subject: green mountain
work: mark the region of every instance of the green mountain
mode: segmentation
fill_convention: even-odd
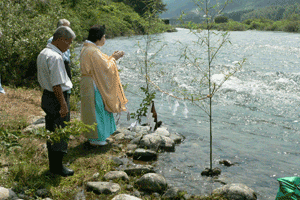
[[[225,8],[224,13],[236,12],[241,11],[241,12],[246,11],[253,10],[269,6],[280,6],[289,5],[297,3],[300,3],[300,0],[247,0],[233,0],[233,2],[231,3]],[[197,7],[194,2],[193,0],[163,0],[163,1],[167,6],[168,10],[160,15],[163,18],[178,18],[180,15],[182,10],[186,13],[192,14],[193,13],[197,13]],[[216,1],[220,3],[221,4],[225,2],[225,0],[211,0],[209,6],[212,6],[216,4]]]

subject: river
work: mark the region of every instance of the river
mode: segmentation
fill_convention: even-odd
[[[256,191],[260,200],[275,199],[279,187],[277,179],[281,177],[299,176],[300,172],[299,129],[300,77],[299,62],[300,48],[300,34],[278,32],[250,31],[238,32],[230,32],[230,43],[226,44],[213,64],[214,73],[213,78],[217,83],[222,74],[217,70],[232,68],[237,61],[247,59],[241,70],[228,80],[213,98],[213,167],[219,167],[222,171],[220,178],[228,183],[242,183]],[[176,152],[161,154],[156,164],[156,170],[163,175],[172,185],[183,189],[192,194],[201,195],[209,194],[213,189],[222,186],[220,183],[212,182],[209,178],[200,176],[204,168],[209,166],[209,122],[208,117],[202,110],[188,102],[177,101],[164,95],[157,91],[155,102],[158,117],[171,131],[180,133],[186,137],[185,141],[176,147]],[[194,42],[197,38],[186,29],[178,29],[179,32],[156,34],[148,55],[152,56],[162,45],[166,46],[156,55],[151,71],[154,82],[167,91],[178,88],[184,88],[190,91],[197,91],[196,84],[188,85],[194,75],[201,76],[179,59],[186,46],[199,57],[206,58],[205,48],[195,48]],[[114,50],[123,50],[126,54],[119,63],[121,82],[129,85],[125,95],[129,101],[128,106],[131,112],[137,109],[144,95],[137,89],[145,84],[139,70],[143,64],[143,53],[145,38],[141,36],[133,36],[108,39],[102,49],[103,53],[112,54]],[[219,164],[219,160],[227,159],[238,164],[230,167],[226,167]],[[120,121],[120,125],[129,126],[133,121],[127,122],[124,113]]]

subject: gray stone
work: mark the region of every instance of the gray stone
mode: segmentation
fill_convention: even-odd
[[[77,193],[74,198],[74,200],[86,200],[85,193],[84,195],[84,190],[83,189]]]
[[[155,192],[151,194],[156,198],[160,198],[162,196],[158,193]]]
[[[170,188],[163,194],[162,198],[167,200],[171,200],[176,198],[178,195],[178,193],[182,190],[177,189],[179,188],[172,187]]]
[[[120,158],[116,157],[112,157],[111,159],[115,164],[119,166],[124,164],[122,160]]]
[[[136,160],[148,161],[157,160],[158,155],[157,154],[155,151],[142,149],[141,148],[137,148],[139,149],[136,149],[133,155],[133,159]]]
[[[31,132],[36,129],[43,128],[45,127],[45,124],[39,124],[35,125],[34,124],[30,125],[24,129],[23,128],[23,132],[28,133],[26,132]]]
[[[110,137],[109,136],[106,140],[107,143],[110,144],[114,143],[114,139]]]
[[[116,196],[111,200],[141,200],[141,199],[134,196],[133,196],[126,194],[121,194]]]
[[[21,193],[16,195],[21,199],[27,199],[31,198],[27,195]]]
[[[132,185],[128,185],[127,184],[126,189],[132,191],[134,187]]]
[[[128,131],[127,128],[123,127],[119,127],[121,126],[117,127],[117,130],[115,132],[116,134],[126,131]]]
[[[129,175],[142,175],[147,173],[154,172],[154,167],[150,165],[135,165],[131,166],[123,170]]]
[[[132,150],[130,150],[126,152],[126,155],[129,157],[133,156],[134,151]]]
[[[218,164],[221,164],[228,167],[233,165],[235,164],[228,160],[222,160],[218,162],[220,163]]]
[[[120,188],[119,184],[115,183],[107,182],[88,182],[87,185],[87,190],[89,191],[93,191],[98,194],[103,194],[101,193],[107,194],[111,194],[119,192],[121,188]]]
[[[45,200],[53,200],[50,198],[44,198],[46,199],[42,199]]]
[[[184,194],[183,197],[184,200],[186,200],[191,199],[192,195],[188,194]]]
[[[15,192],[14,193],[11,189],[3,188],[5,187],[0,187],[0,200],[14,199],[18,198]]]
[[[116,134],[114,137],[115,140],[123,140],[125,135],[125,134],[121,132],[121,133]]]
[[[180,144],[184,139],[185,138],[181,135],[177,133],[170,133],[170,137],[169,135],[170,139],[172,139],[173,140],[175,144]]]
[[[45,124],[45,117],[43,117],[36,120],[36,121],[31,124],[35,124],[33,125],[41,124]]]
[[[127,146],[127,150],[135,150],[138,146],[135,144],[128,144]]]
[[[137,190],[133,192],[133,195],[137,197],[141,197],[141,193]]]
[[[44,198],[50,195],[50,192],[46,189],[40,189],[36,191],[36,195],[40,197]]]
[[[104,175],[104,179],[107,180],[121,179],[127,181],[129,181],[129,178],[127,174],[125,173],[127,172],[121,171],[111,171],[109,172]]]
[[[135,128],[135,132],[143,135],[148,134],[150,129],[150,126],[138,126]]]
[[[134,134],[128,134],[130,135],[125,135],[124,138],[126,140],[131,140],[135,138]]]
[[[159,149],[161,149],[167,151],[174,151],[175,149],[175,144],[173,140],[168,137],[157,135],[159,134],[154,133],[146,135],[140,140],[139,147],[144,148],[145,148],[157,151]]]
[[[157,128],[157,130],[153,133],[157,133],[155,134],[159,135],[167,137],[170,137],[170,132],[165,128]]]
[[[93,179],[95,180],[99,178],[100,176],[101,175],[97,172],[98,173],[93,174]]]
[[[221,169],[217,167],[215,169],[214,167],[211,171],[210,168],[205,168],[205,170],[201,172],[201,175],[204,176],[219,176],[221,173]]]
[[[243,184],[239,183],[231,183],[233,184],[223,186],[223,187],[213,190],[213,194],[220,194],[224,196],[226,198],[232,200],[257,200],[257,197],[254,191],[250,188]]]
[[[142,138],[142,136],[138,136],[140,137],[137,137],[130,141],[130,144],[134,144],[139,145],[140,141]]]
[[[135,183],[141,189],[145,191],[156,192],[162,193],[163,192],[167,189],[167,184],[166,180],[162,175],[154,173],[149,173],[144,175]]]

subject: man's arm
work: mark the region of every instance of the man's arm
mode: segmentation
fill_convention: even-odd
[[[53,86],[53,89],[54,93],[60,104],[61,108],[59,112],[62,118],[66,116],[69,111],[68,112],[68,107],[63,94],[62,89],[60,85],[55,85],[57,86]]]

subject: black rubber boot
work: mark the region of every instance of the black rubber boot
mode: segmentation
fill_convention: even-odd
[[[72,176],[74,173],[74,171],[70,169],[66,168],[68,167],[63,166],[62,161],[64,154],[63,152],[56,151],[52,151],[49,149],[48,149],[49,167],[51,173],[54,174],[60,175],[65,177],[68,176]]]

